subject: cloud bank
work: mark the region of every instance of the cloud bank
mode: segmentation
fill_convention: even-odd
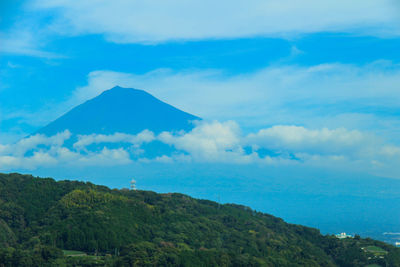
[[[49,137],[39,135],[31,136],[11,145],[0,145],[0,170],[31,169],[52,166],[113,166],[131,164],[135,162],[147,163],[152,162],[172,163],[176,162],[185,163],[239,164],[286,165],[300,165],[348,170],[360,169],[369,173],[395,176],[399,174],[398,164],[400,157],[400,147],[389,143],[374,135],[354,130],[348,130],[344,128],[332,129],[310,129],[302,126],[288,125],[277,125],[262,129],[245,135],[235,121],[215,122],[197,122],[192,131],[177,133],[164,132],[158,135],[146,130],[136,135],[117,133],[110,135],[95,134],[73,137],[68,131]],[[167,145],[173,148],[173,153],[168,153],[156,146],[158,154],[148,158],[144,153],[135,153],[139,150],[146,150],[154,142]],[[73,141],[72,145],[65,144],[68,141]]]
[[[320,1],[316,0],[289,0],[209,1],[182,1],[176,0],[156,1],[133,1],[123,0],[107,1],[103,0],[94,2],[89,0],[76,1],[58,0],[36,0],[31,6],[32,10],[47,11],[54,11],[58,14],[50,28],[55,31],[67,35],[103,34],[107,40],[119,43],[157,43],[169,41],[252,37],[257,36],[268,36],[291,37],[301,34],[321,32],[348,32],[369,35],[396,35],[400,34],[396,4],[389,0],[355,0],[351,1],[337,0]]]

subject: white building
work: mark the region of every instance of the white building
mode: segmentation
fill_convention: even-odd
[[[353,238],[353,236],[351,235],[349,235],[344,232],[343,233],[337,234],[335,236],[340,239],[349,238]]]

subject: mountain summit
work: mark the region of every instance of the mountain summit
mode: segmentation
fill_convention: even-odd
[[[147,129],[157,134],[163,131],[176,131],[183,130],[187,131],[193,128],[191,121],[196,120],[200,120],[200,118],[180,110],[168,104],[163,102],[146,92],[141,90],[116,86],[113,88],[104,92],[98,96],[74,108],[65,114],[36,132],[50,136],[68,129],[73,135],[82,134],[90,134],[94,133],[101,134],[111,134],[117,132],[135,134]]]

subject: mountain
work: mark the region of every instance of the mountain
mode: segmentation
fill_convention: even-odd
[[[118,86],[104,92],[98,96],[74,108],[62,116],[36,132],[50,136],[68,129],[73,135],[84,134],[112,134],[116,132],[136,134],[145,129],[152,131],[157,134],[163,131],[176,131],[183,130],[187,131],[192,129],[191,121],[200,119],[200,118],[180,110],[159,100],[143,90],[124,88]]]
[[[219,204],[211,201],[195,199],[185,195],[173,193],[167,194],[159,194],[147,191],[118,190],[92,184],[74,181],[58,181],[48,178],[44,179],[15,174],[0,174],[0,266],[368,266],[400,266],[400,249],[382,242],[358,237],[342,239],[327,235],[323,237],[317,229],[286,223],[281,219],[252,210],[248,207],[232,204]]]

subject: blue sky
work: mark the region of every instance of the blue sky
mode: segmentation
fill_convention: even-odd
[[[3,1],[1,5],[0,64],[0,144],[8,146],[40,128],[75,106],[116,85],[143,89],[177,107],[210,121],[210,129],[226,129],[233,138],[221,144],[222,149],[242,148],[247,145],[259,146],[288,154],[299,154],[313,166],[323,167],[328,163],[337,162],[345,170],[353,170],[372,166],[369,174],[393,177],[399,177],[400,140],[399,136],[400,80],[400,30],[399,3],[390,0],[346,1],[245,1],[198,1],[184,2],[171,0],[158,3],[119,0],[115,1],[42,1]],[[200,134],[208,127],[203,125],[186,138],[172,137],[168,141],[200,157],[199,148],[187,147],[182,141],[205,137]]]

